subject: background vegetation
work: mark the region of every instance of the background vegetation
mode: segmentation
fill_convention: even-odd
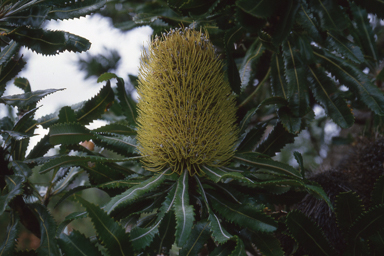
[[[25,1],[1,1],[0,15],[1,43],[0,103],[11,109],[17,109],[17,116],[10,115],[0,118],[1,137],[0,158],[0,215],[7,227],[0,242],[0,255],[136,255],[177,254],[244,255],[248,252],[255,255],[380,255],[384,247],[383,165],[384,146],[382,141],[384,108],[383,33],[384,4],[379,1],[313,0],[267,1],[231,0],[191,1],[107,1],[90,0],[69,2],[57,1]],[[167,175],[167,170],[154,174],[143,169],[136,148],[136,104],[127,90],[128,84],[137,85],[135,76],[130,75],[125,80],[111,73],[120,57],[116,52],[100,56],[88,56],[80,60],[79,69],[86,70],[89,77],[98,77],[98,81],[105,84],[97,95],[76,105],[63,107],[56,112],[41,118],[33,117],[40,99],[58,90],[57,88],[33,91],[27,79],[16,76],[26,66],[23,57],[18,54],[20,47],[30,48],[38,54],[55,55],[65,51],[83,52],[89,49],[90,43],[87,39],[62,31],[49,31],[42,27],[43,21],[70,19],[87,15],[96,11],[112,20],[117,29],[128,30],[148,24],[156,36],[180,26],[206,30],[224,63],[227,77],[238,103],[238,122],[241,132],[235,156],[229,166],[215,169],[204,176]],[[308,170],[319,156],[323,157],[331,141],[325,139],[326,127],[331,121],[341,128],[341,136],[333,139],[334,144],[356,143],[360,135],[373,142],[354,154],[347,164],[319,176],[311,176]],[[29,141],[38,125],[51,131],[28,153]],[[85,235],[77,230],[72,222],[89,216],[94,230]],[[13,83],[25,92],[18,95],[2,96],[8,83]],[[26,249],[21,244],[26,229],[37,244]],[[101,207],[89,202],[93,193],[106,195]],[[98,119],[109,121],[107,125],[92,130],[88,125]],[[369,186],[363,191],[357,180],[369,180]],[[54,147],[58,149],[55,155],[45,154]],[[330,234],[337,228],[336,241]],[[189,232],[179,223],[188,223]],[[350,171],[350,165],[362,167]]]

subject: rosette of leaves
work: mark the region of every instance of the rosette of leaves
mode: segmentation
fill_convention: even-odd
[[[342,192],[337,196],[337,200],[335,206],[335,213],[339,230],[343,235],[342,240],[343,247],[337,250],[333,247],[334,241],[330,241],[325,237],[321,228],[310,218],[300,211],[294,210],[287,215],[286,222],[289,232],[293,239],[311,255],[374,255],[381,254],[384,248],[383,236],[384,228],[384,200],[383,196],[384,186],[384,176],[380,176],[372,190],[372,196],[369,208],[365,209],[363,203],[357,194],[354,191]]]
[[[50,129],[49,138],[50,145],[60,145],[62,154],[51,159],[44,159],[40,168],[40,173],[57,172],[60,168],[77,167],[88,172],[90,185],[71,189],[64,193],[60,202],[80,191],[92,187],[106,191],[111,197],[111,201],[100,208],[91,205],[82,199],[76,199],[86,208],[87,212],[70,214],[59,227],[58,233],[74,219],[90,216],[96,230],[98,239],[112,255],[150,254],[179,250],[179,255],[195,255],[205,248],[213,255],[223,252],[229,255],[245,255],[246,251],[260,250],[266,255],[284,255],[273,233],[279,227],[276,218],[266,208],[274,209],[274,204],[292,204],[308,192],[329,202],[327,196],[319,186],[306,180],[301,172],[288,165],[270,159],[280,147],[282,142],[266,140],[253,150],[255,143],[259,143],[266,127],[263,123],[254,128],[251,137],[247,129],[255,110],[246,115],[238,125],[234,125],[232,96],[228,85],[223,78],[221,65],[208,38],[197,31],[186,29],[177,29],[150,44],[160,51],[166,51],[169,47],[160,48],[160,44],[174,43],[175,58],[170,55],[158,59],[144,56],[142,61],[148,63],[154,59],[160,62],[159,68],[173,70],[153,78],[147,76],[161,72],[150,68],[141,70],[141,84],[138,88],[142,96],[148,93],[141,86],[160,86],[163,82],[175,91],[162,95],[152,102],[144,96],[136,111],[136,104],[126,92],[123,79],[109,73],[102,75],[98,81],[117,80],[112,106],[101,100],[109,97],[105,86],[97,97],[84,104],[84,111],[76,111],[67,107],[61,109],[58,117],[48,116],[39,121]],[[226,129],[236,135],[235,139],[227,133],[223,138],[229,139],[224,160],[200,161],[186,160],[193,155],[182,154],[185,141],[183,124],[193,125],[183,120],[174,126],[173,142],[180,152],[178,164],[148,157],[151,152],[141,150],[146,146],[151,147],[151,141],[145,141],[139,136],[146,136],[145,125],[156,125],[167,128],[162,119],[144,117],[154,106],[174,100],[180,108],[175,116],[181,115],[183,111],[190,111],[189,100],[200,99],[210,104],[197,107],[200,111],[189,112],[193,118],[200,119],[206,111],[219,111],[210,119],[223,118],[220,125],[229,125]],[[125,121],[113,122],[93,130],[85,127],[95,116],[84,117],[95,108],[105,111],[106,106],[110,110],[104,114],[112,113],[125,116]],[[103,151],[90,151],[78,144],[86,140],[92,140],[97,147],[102,147]],[[198,78],[196,71],[202,72],[202,82],[206,83],[205,87],[192,86],[195,80],[182,79],[188,76]],[[129,235],[121,232],[113,238],[105,233],[113,234],[115,229],[129,229]],[[216,148],[215,132],[221,132],[219,128],[208,137],[204,137],[208,146],[209,138],[213,140]],[[279,104],[279,99],[266,100],[260,105]],[[160,155],[162,149],[169,146],[165,141],[163,147],[159,146],[153,151]],[[177,55],[178,48],[183,43],[186,52]],[[227,104],[228,109],[216,108],[216,104]],[[204,93],[217,93],[219,101],[210,95]],[[190,75],[178,75],[176,68]],[[157,136],[166,135],[166,131],[151,134]],[[207,70],[204,65],[219,65]],[[298,162],[303,163],[300,154],[296,154]],[[219,72],[219,74],[204,73],[203,71]],[[194,125],[205,125],[203,120]],[[208,159],[213,150],[206,153]],[[115,153],[111,158],[107,152]],[[272,133],[280,133],[276,128]],[[163,157],[168,158],[167,154],[163,152]],[[198,149],[205,150],[200,144]],[[199,96],[193,99],[192,94]],[[276,125],[282,130],[282,125]],[[149,51],[157,52],[154,48]],[[159,108],[166,114],[165,109]]]

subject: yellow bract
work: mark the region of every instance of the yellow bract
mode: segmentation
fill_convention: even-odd
[[[189,171],[190,175],[201,174],[201,165],[214,166],[226,165],[234,153],[234,146],[238,136],[238,130],[235,124],[236,114],[235,100],[228,83],[224,78],[222,61],[218,59],[213,46],[208,39],[208,35],[188,28],[183,29],[179,28],[171,31],[160,38],[156,37],[151,43],[147,52],[143,52],[139,73],[139,81],[138,92],[140,96],[138,104],[138,147],[140,152],[144,157],[144,164],[149,170],[157,171],[170,165],[174,172],[181,173],[185,170]]]

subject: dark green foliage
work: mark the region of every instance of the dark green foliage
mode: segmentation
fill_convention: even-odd
[[[108,2],[101,0],[68,1],[49,0],[44,2],[13,1],[1,3],[0,104],[11,110],[18,108],[17,118],[11,115],[0,119],[0,214],[10,216],[5,241],[0,244],[0,255],[143,255],[169,254],[178,248],[180,255],[196,255],[201,252],[217,255],[245,255],[249,253],[275,256],[289,254],[296,245],[300,247],[293,255],[342,255],[380,255],[383,249],[384,223],[382,163],[383,143],[381,139],[364,151],[362,159],[354,156],[346,173],[334,171],[311,177],[306,172],[307,157],[305,153],[291,152],[299,165],[297,169],[274,158],[306,128],[313,145],[321,149],[325,140],[316,138],[314,128],[323,130],[328,118],[345,130],[355,123],[354,112],[363,111],[372,115],[364,122],[378,124],[384,113],[383,72],[380,65],[384,56],[380,49],[382,26],[369,20],[368,13],[384,18],[383,3],[375,0],[362,1],[306,0],[275,1],[251,0],[132,1]],[[99,13],[110,18],[116,27],[127,30],[148,24],[157,35],[177,26],[206,30],[224,64],[226,78],[237,97],[239,134],[235,155],[226,166],[196,166],[198,175],[192,176],[184,169],[180,176],[168,167],[153,172],[142,167],[145,156],[139,156],[139,147],[135,141],[138,112],[132,94],[137,85],[137,76],[129,75],[130,85],[111,72],[117,68],[120,55],[114,51],[105,55],[80,57],[80,69],[86,71],[86,77],[99,76],[97,82],[106,83],[97,95],[81,104],[63,107],[56,112],[38,119],[34,117],[37,105],[42,98],[61,89],[55,88],[33,92],[27,78],[15,78],[14,85],[23,90],[23,94],[3,96],[7,84],[22,70],[26,63],[18,54],[20,47],[25,46],[40,54],[55,55],[64,51],[82,52],[89,49],[90,43],[87,39],[62,31],[49,31],[41,27],[46,20],[79,18],[99,10],[106,5]],[[15,241],[21,224],[42,240],[37,250],[15,252]],[[52,201],[58,206],[76,200],[86,208],[84,212],[72,212],[58,225],[48,209]],[[63,234],[70,222],[90,216],[95,232],[94,237],[88,238],[76,230]],[[81,193],[89,188],[103,191],[111,197],[103,206],[97,206],[87,201]],[[30,140],[39,124],[50,131],[26,154]],[[317,103],[324,109],[325,117],[313,120]],[[107,120],[107,124],[95,129],[88,125],[98,119]],[[357,176],[364,163],[369,166],[370,171]],[[55,155],[46,156],[47,152],[58,144]],[[49,181],[35,182],[41,175],[49,176]],[[87,183],[78,183],[80,175],[87,175]],[[298,210],[291,211],[290,205],[295,203]]]

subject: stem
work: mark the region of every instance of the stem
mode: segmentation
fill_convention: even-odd
[[[254,97],[265,82],[269,77],[271,69],[272,68],[269,68],[265,76],[262,81],[258,84],[255,90],[240,104],[238,108],[242,108],[243,107]]]

